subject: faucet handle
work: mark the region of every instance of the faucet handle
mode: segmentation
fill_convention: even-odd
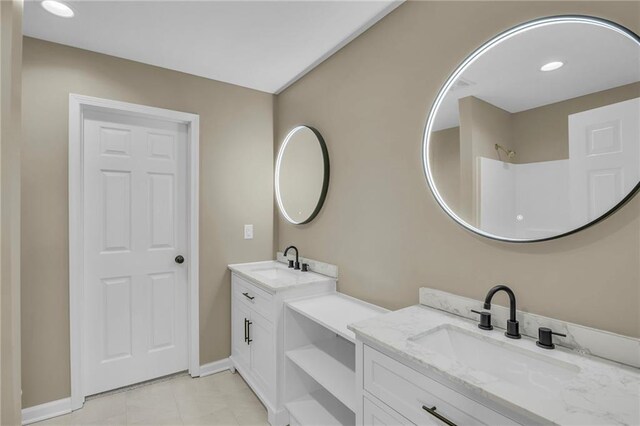
[[[538,331],[539,335],[539,338],[535,345],[545,349],[554,349],[555,345],[553,342],[553,335],[561,336],[562,337],[566,337],[566,334],[559,333],[553,332],[550,328],[544,327],[540,327]]]
[[[292,260],[288,260],[288,268],[294,268],[294,261]]]
[[[308,272],[309,270],[309,265],[306,263],[302,263],[301,267],[301,271],[304,272]]]
[[[493,328],[492,324],[491,323],[491,313],[486,311],[481,311],[471,310],[471,312],[475,313],[480,315],[480,321],[478,325],[478,328],[485,330],[492,330]]]

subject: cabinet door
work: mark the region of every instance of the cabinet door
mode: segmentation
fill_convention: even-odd
[[[252,312],[251,323],[249,327],[249,331],[251,354],[251,369],[256,381],[270,396],[274,396],[276,371],[275,352],[275,337],[272,324],[263,317],[255,312]]]
[[[384,426],[413,425],[413,424],[390,408],[382,404],[379,406],[366,397],[363,398],[364,403],[363,408],[363,424],[366,426]]]
[[[250,369],[250,345],[247,341],[248,323],[251,319],[250,311],[244,304],[234,301],[232,308],[232,319],[233,323],[232,328],[232,339],[233,357],[238,362],[246,369]]]

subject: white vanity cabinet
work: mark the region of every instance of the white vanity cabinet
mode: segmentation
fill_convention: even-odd
[[[439,426],[446,425],[481,425],[498,426],[519,424],[510,418],[464,395],[432,378],[413,369],[375,349],[359,342],[362,346],[360,363],[362,380],[362,388],[360,389],[361,417],[359,424],[366,425],[378,424],[427,425]]]
[[[274,315],[262,315],[260,303],[264,303],[262,308],[270,306],[273,301],[273,297],[267,293],[236,276],[233,283],[232,313],[233,318],[232,329],[232,358],[243,374],[251,377],[254,386],[267,398],[275,396],[275,335],[273,331]]]
[[[283,404],[283,319],[284,300],[334,292],[337,280],[319,274],[289,270],[284,266],[275,262],[258,262],[253,264],[229,265],[231,271],[232,302],[231,312],[232,353],[230,358],[233,370],[237,370],[267,408],[269,423],[273,426],[285,426],[288,422],[288,417]]]
[[[367,425],[386,426],[409,426],[414,424],[411,422],[380,402],[371,397],[363,396],[363,423]]]

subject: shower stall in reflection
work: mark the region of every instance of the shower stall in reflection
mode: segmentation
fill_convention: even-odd
[[[512,235],[518,238],[540,238],[593,221],[610,209],[632,189],[640,177],[640,120],[640,97],[625,101],[577,113],[568,116],[568,127],[569,159],[523,163],[511,163],[481,156],[477,157],[477,215],[476,219],[483,230],[498,235]]]

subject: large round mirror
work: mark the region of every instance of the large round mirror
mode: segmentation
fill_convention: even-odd
[[[438,203],[452,218],[471,231],[495,239],[518,242],[546,240],[573,233],[607,216],[633,196],[640,186],[640,40],[636,34],[611,22],[585,16],[556,16],[537,20],[518,26],[495,37],[470,55],[453,73],[439,92],[427,121],[423,145],[423,162],[427,181]]]
[[[302,224],[310,222],[319,213],[326,195],[329,179],[329,163],[328,152],[324,140],[317,130],[308,126],[297,126],[288,133],[281,146],[277,157],[275,175],[275,187],[277,203],[282,214],[286,220],[294,224]]]

